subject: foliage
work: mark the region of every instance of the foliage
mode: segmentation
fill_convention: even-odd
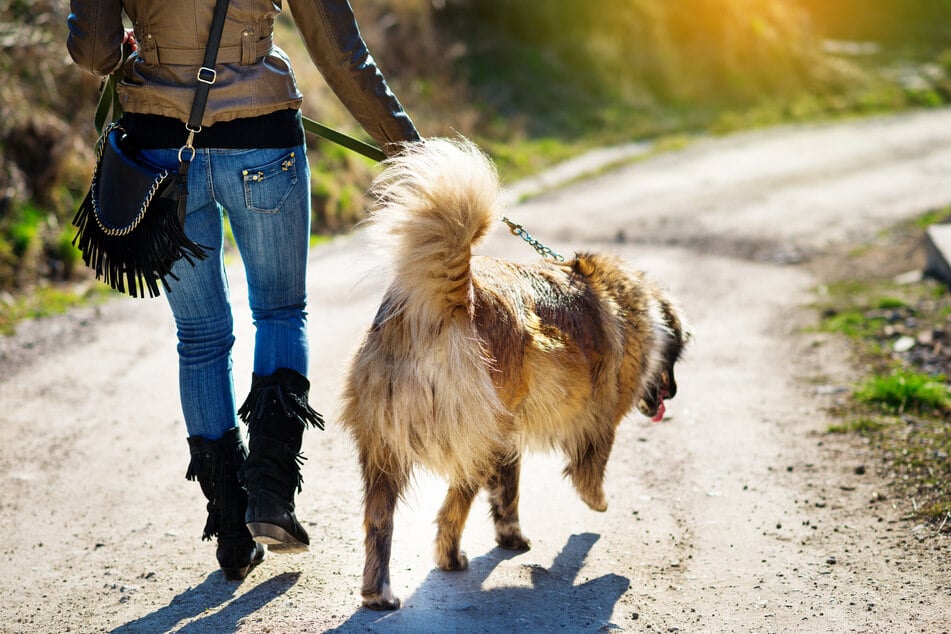
[[[545,79],[567,79],[567,85],[580,84],[595,97],[634,98],[646,92],[664,100],[730,101],[778,91],[786,93],[819,80],[823,65],[812,29],[802,28],[802,11],[793,3],[768,0],[680,0],[676,2],[657,2],[650,0],[553,0],[540,12],[536,3],[525,0],[459,0],[447,3],[466,24],[476,24],[471,40],[488,32],[493,35],[477,54],[502,62],[491,65],[498,69],[524,69]]]
[[[326,141],[320,141],[311,164],[312,202],[313,224],[320,228],[318,233],[327,234],[341,233],[351,228],[359,221],[361,212],[366,206],[366,201],[364,196],[365,186],[372,178],[372,162],[341,147]]]

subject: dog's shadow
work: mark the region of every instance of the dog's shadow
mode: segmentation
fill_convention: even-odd
[[[248,592],[235,598],[235,592],[240,584],[226,581],[219,570],[206,577],[202,583],[177,595],[165,606],[149,614],[114,629],[110,634],[121,634],[167,632],[217,606],[227,603],[226,607],[189,622],[175,631],[183,633],[216,632],[233,632],[237,630],[239,622],[286,592],[297,583],[301,573],[283,573],[260,583]]]
[[[526,565],[531,586],[482,588],[483,584],[500,563],[517,557],[520,553],[496,548],[484,555],[471,560],[467,571],[459,572],[432,571],[414,593],[404,601],[402,609],[392,612],[376,612],[362,608],[340,626],[328,632],[343,634],[351,632],[486,632],[509,631],[599,631],[612,628],[611,619],[615,604],[630,587],[630,579],[614,574],[608,574],[576,584],[578,574],[589,552],[600,536],[592,533],[571,536],[549,569],[534,565]]]

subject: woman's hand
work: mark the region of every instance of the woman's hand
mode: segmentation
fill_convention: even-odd
[[[134,31],[130,29],[125,32],[122,43],[123,52],[125,53],[126,49],[130,53],[137,51],[137,46],[136,41],[134,35]],[[123,55],[124,57],[128,55]]]

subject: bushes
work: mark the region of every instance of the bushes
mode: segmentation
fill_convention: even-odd
[[[460,69],[468,74],[474,96],[504,118],[521,117],[528,135],[583,137],[607,128],[623,136],[669,133],[678,129],[717,127],[722,130],[849,112],[867,113],[911,106],[934,106],[951,101],[947,78],[925,76],[902,62],[941,61],[940,53],[951,46],[951,3],[946,0],[906,0],[896,9],[894,0],[676,0],[551,0],[543,5],[531,0],[446,0],[438,13],[441,26],[467,45]],[[879,56],[855,55],[847,45],[832,53],[827,38],[874,38]],[[910,49],[919,52],[913,60],[905,57]],[[880,74],[882,66],[893,72]]]
[[[488,67],[510,70],[527,63],[535,74],[534,90],[548,81],[578,84],[598,99],[650,99],[668,101],[737,102],[770,93],[789,93],[825,80],[829,70],[822,61],[814,32],[808,25],[807,15],[795,3],[770,0],[679,0],[673,3],[650,0],[558,0],[545,3],[544,8],[530,0],[448,0],[444,13],[449,25],[466,38],[475,63],[487,66],[476,71],[487,80]]]
[[[14,0],[0,7],[0,71],[5,79],[0,84],[0,189],[0,290],[15,290],[31,286],[43,279],[63,279],[69,277],[75,268],[77,254],[69,242],[72,236],[68,229],[78,188],[84,187],[91,164],[93,96],[98,82],[68,64],[63,35],[67,11],[65,3],[38,0]]]

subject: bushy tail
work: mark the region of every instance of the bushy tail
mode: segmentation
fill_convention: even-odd
[[[444,314],[468,302],[471,248],[486,234],[494,220],[500,216],[499,183],[496,169],[487,156],[470,141],[463,139],[430,138],[407,146],[403,153],[386,161],[384,170],[371,185],[371,194],[376,198],[369,221],[373,233],[390,251],[394,266],[395,277],[392,289],[406,304],[403,308],[425,308]]]
[[[393,279],[375,320],[351,366],[344,395],[341,422],[354,431],[361,455],[371,462],[370,469],[395,475],[410,473],[413,465],[423,465],[453,482],[476,483],[506,446],[504,431],[512,417],[499,398],[488,369],[490,363],[468,316],[471,276],[470,261],[472,248],[487,232],[500,212],[498,177],[491,162],[475,145],[463,139],[434,138],[404,147],[403,153],[386,161],[383,171],[370,189],[376,198],[369,221],[372,236],[391,250]]]

